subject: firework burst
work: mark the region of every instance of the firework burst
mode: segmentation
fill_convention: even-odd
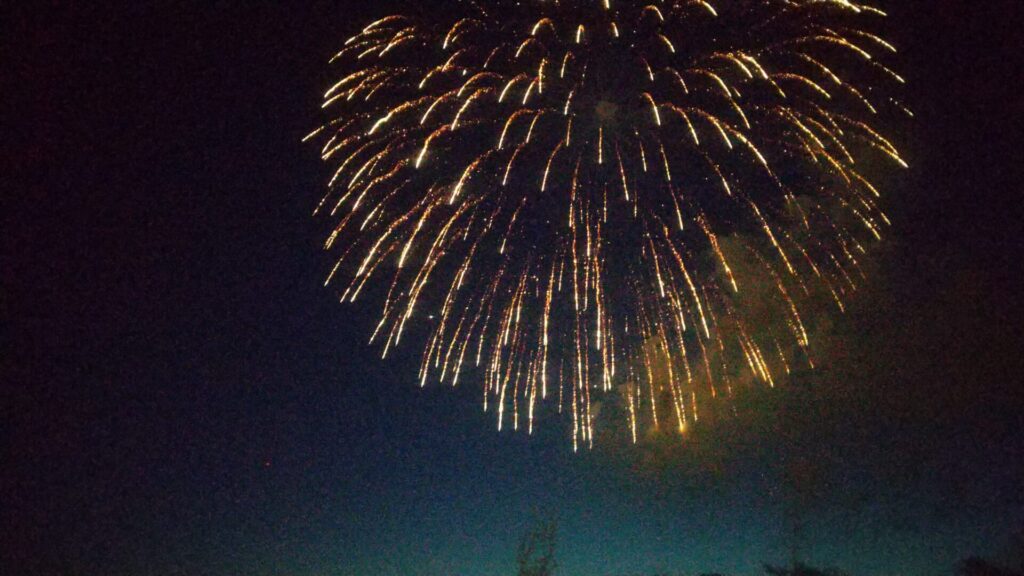
[[[326,282],[338,284],[342,301],[356,302],[370,286],[381,317],[370,338],[385,358],[417,325],[427,330],[418,381],[480,386],[483,408],[496,413],[498,427],[532,430],[542,405],[568,414],[574,447],[593,445],[600,399],[614,399],[634,439],[643,428],[685,428],[740,385],[772,385],[797,364],[812,363],[802,303],[820,292],[840,310],[860,279],[858,258],[888,224],[868,172],[878,158],[905,166],[896,148],[872,126],[877,118],[909,112],[887,94],[904,80],[880,61],[895,48],[869,30],[885,13],[847,0],[672,1],[481,1],[451,3],[433,14],[389,16],[365,26],[332,60],[343,72],[324,95],[325,123],[308,137],[322,142],[322,157],[332,168],[327,192],[317,209],[337,222],[325,243],[337,260]]]

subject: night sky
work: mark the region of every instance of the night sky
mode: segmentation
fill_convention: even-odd
[[[322,283],[331,263],[320,247],[328,222],[310,217],[327,176],[314,148],[298,142],[317,122],[318,100],[333,76],[325,61],[358,25],[394,9],[397,2],[207,3],[26,3],[0,8],[0,100],[4,173],[0,310],[0,574],[511,575],[517,538],[539,518],[559,521],[558,556],[563,576],[672,572],[754,575],[764,562],[787,563],[794,543],[804,561],[865,576],[951,574],[957,561],[975,553],[1001,559],[1024,528],[1024,348],[1021,325],[1022,169],[1021,2],[948,2],[885,2],[916,120],[893,135],[913,168],[890,181],[885,204],[895,226],[875,252],[869,285],[828,331],[833,343],[825,368],[799,383],[753,399],[737,419],[693,434],[684,444],[653,440],[636,449],[608,442],[575,456],[559,422],[545,423],[534,437],[495,431],[493,417],[481,412],[473,389],[417,388],[418,348],[407,345],[385,363],[364,342],[376,319],[366,308],[339,305]],[[795,509],[805,526],[796,539],[791,528]]]

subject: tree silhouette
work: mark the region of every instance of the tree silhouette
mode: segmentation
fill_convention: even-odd
[[[976,556],[972,556],[962,561],[957,568],[957,576],[1021,576],[1021,574],[1012,570],[997,565],[985,559]]]
[[[523,536],[517,550],[517,558],[518,576],[549,576],[554,573],[558,563],[554,560],[557,531],[557,523],[553,520],[547,520],[540,523]]]
[[[765,564],[764,569],[767,575],[772,576],[848,576],[846,572],[833,568],[820,569],[801,563],[797,563],[790,567],[781,567]]]

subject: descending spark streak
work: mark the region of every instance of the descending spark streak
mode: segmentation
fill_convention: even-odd
[[[731,403],[740,372],[771,388],[799,362],[810,361],[810,317],[818,293],[841,310],[864,276],[860,257],[890,224],[880,206],[881,188],[867,178],[879,160],[906,168],[908,163],[875,122],[891,113],[911,114],[886,93],[906,80],[882,62],[897,49],[870,29],[883,11],[847,0],[760,0],[661,2],[622,0],[474,0],[419,17],[393,16],[374,21],[344,43],[331,60],[342,72],[323,94],[324,122],[305,137],[332,168],[326,193],[315,209],[336,219],[324,247],[336,252],[327,282],[347,276],[342,301],[380,292],[384,303],[370,341],[381,341],[385,357],[413,324],[428,327],[417,383],[479,379],[484,411],[494,408],[498,427],[533,432],[550,398],[570,413],[573,448],[593,446],[600,399],[619,399],[635,444],[642,428],[672,421],[678,431],[714,416],[716,403]]]

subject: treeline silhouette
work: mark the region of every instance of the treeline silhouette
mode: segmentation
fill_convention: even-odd
[[[555,556],[557,540],[557,522],[549,519],[538,523],[521,538],[516,554],[517,576],[553,576],[558,566]],[[977,556],[968,557],[955,566],[955,576],[1024,576],[1024,535],[1017,538],[1015,554],[1017,567],[1011,567]],[[851,576],[848,572],[835,568],[818,568],[796,561],[790,566],[764,565],[765,576]],[[681,574],[657,573],[649,576],[685,576]],[[703,573],[698,576],[729,576],[721,573]]]

